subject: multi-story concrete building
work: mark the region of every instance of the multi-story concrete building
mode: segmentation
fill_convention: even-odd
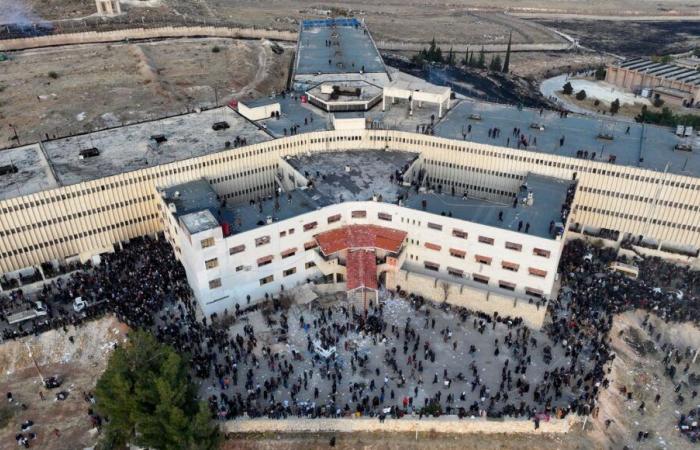
[[[218,197],[207,180],[197,180],[161,190],[161,210],[167,237],[186,269],[189,281],[206,315],[262,299],[312,280],[364,297],[375,297],[379,285],[415,293],[439,287],[442,299],[480,309],[478,298],[485,296],[507,312],[518,302],[533,305],[529,320],[539,327],[546,311],[534,304],[551,295],[568,215],[575,193],[575,182],[529,174],[509,204],[477,199],[464,192],[430,185],[418,155],[412,152],[352,151],[293,157],[279,161],[275,194],[233,204]]]
[[[327,277],[317,261],[338,259],[337,274],[348,277],[348,259],[358,262],[358,273],[368,273],[369,256],[349,255],[355,251],[374,252],[378,273],[391,257],[397,265],[376,277],[377,282],[441,299],[445,280],[450,302],[478,301],[480,309],[499,307],[511,312],[515,297],[526,300],[541,291],[547,297],[558,258],[555,247],[562,245],[535,229],[516,231],[521,219],[497,220],[492,208],[502,209],[506,214],[538,211],[542,203],[554,205],[552,212],[559,213],[559,204],[536,192],[537,180],[574,180],[577,186],[565,236],[587,235],[617,246],[624,241],[638,251],[697,264],[700,245],[700,139],[678,137],[666,128],[456,99],[439,89],[430,90],[404,74],[394,72],[384,86],[407,86],[437,95],[437,105],[404,98],[366,106],[370,110],[332,121],[329,112],[305,101],[306,89],[277,97],[280,114],[247,120],[228,107],[37,143],[0,152],[0,270],[10,279],[45,262],[91,258],[135,237],[167,231],[183,264],[194,264],[188,274],[195,289],[205,293],[214,277],[195,262],[202,248],[187,248],[182,236],[207,233],[231,247],[246,244],[245,265],[226,252],[218,256],[222,288],[238,301],[297,284],[311,275]],[[380,247],[358,249],[351,245],[330,253],[301,251],[317,234],[348,226],[379,226],[407,234],[397,253]],[[393,167],[392,173],[376,174],[372,190],[356,196],[356,188],[343,190],[331,182],[330,169],[344,173],[344,166],[357,167],[354,161],[398,153],[408,159],[364,163],[361,174],[374,167]],[[189,181],[202,188],[205,179],[212,215],[161,198],[161,191],[173,199],[177,190],[184,202]],[[401,206],[396,195],[401,189],[390,179],[398,174],[410,180],[420,177],[419,192],[409,190]],[[534,207],[511,209],[525,181],[534,191]],[[259,274],[272,269],[281,271],[296,258],[300,258],[294,274],[272,273],[272,282],[261,285]],[[270,244],[257,248],[253,236],[269,228]],[[374,286],[361,275],[352,286],[366,292]],[[506,241],[522,245],[523,250],[509,259]],[[518,272],[503,272],[502,260],[519,264]],[[534,248],[549,250],[552,258],[545,261],[533,254]],[[296,72],[312,80],[309,68],[299,61]],[[347,163],[331,163],[330,153],[351,159]],[[218,208],[234,213],[232,220],[218,218]],[[492,264],[475,263],[474,255],[489,256]],[[449,253],[451,248],[466,252],[463,261]],[[544,277],[531,276],[529,267],[547,272]],[[454,229],[467,231],[467,241],[451,233]],[[251,266],[251,271],[228,273],[240,265]],[[350,31],[366,37],[363,26],[352,26]],[[271,263],[258,267],[258,259],[272,255]],[[186,211],[202,213],[181,223]],[[326,221],[339,213],[343,220],[335,225]],[[280,208],[275,212],[274,193],[280,193]],[[213,291],[201,300],[206,304],[216,299]],[[296,247],[296,254],[282,259],[282,253]],[[318,229],[302,230],[305,224],[317,222]],[[493,239],[493,246],[479,240],[479,235]],[[367,217],[353,217],[352,211],[364,211]],[[299,242],[289,243],[291,228]],[[318,264],[315,269],[305,268],[308,261]],[[350,125],[332,130],[342,120]],[[442,226],[442,230],[427,227],[428,223]],[[489,278],[486,285],[474,274]]]

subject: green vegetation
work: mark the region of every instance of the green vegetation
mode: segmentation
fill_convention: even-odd
[[[489,69],[493,71],[502,71],[502,65],[500,55],[499,55],[492,56],[489,66]]]
[[[581,89],[576,95],[576,99],[581,101],[586,99],[587,95],[585,91],[585,90]]]
[[[604,80],[606,76],[606,70],[604,67],[600,67],[596,69],[595,74],[595,79],[598,80]]]
[[[54,71],[49,71],[48,74],[49,78],[53,79],[57,79],[59,76],[59,74],[58,73]]]
[[[563,87],[563,93],[566,95],[572,95],[573,93],[573,87],[570,82],[567,82]]]
[[[107,368],[97,383],[96,392],[97,401],[96,408],[99,413],[109,418],[101,447],[105,449],[124,448],[128,443],[153,449],[173,450],[177,449],[198,450],[217,449],[220,439],[218,428],[212,425],[210,414],[204,402],[198,402],[196,388],[188,376],[186,363],[173,348],[159,343],[152,334],[145,331],[133,332],[125,346],[117,348],[110,357]]]
[[[10,421],[14,415],[14,413],[10,406],[4,403],[0,408],[0,429],[4,429],[10,422]]]
[[[453,65],[461,64],[470,67],[483,69],[487,69],[485,50],[483,46],[478,54],[478,58],[475,58],[473,51],[466,50],[463,59],[459,60],[452,47],[450,49],[446,56],[443,56],[442,50],[436,43],[435,38],[433,38],[429,47],[421,50],[411,58],[413,63],[422,65],[429,62]],[[511,39],[510,37],[504,62],[499,54],[493,55],[487,68],[492,71],[507,73],[509,68],[511,49]]]
[[[617,114],[619,111],[620,107],[620,103],[619,99],[616,99],[611,103],[610,108],[610,113],[613,115]]]
[[[509,71],[509,67],[511,52],[512,34],[512,30],[509,35],[509,39],[506,51],[506,54],[502,69],[503,74],[504,73],[508,73]]]
[[[664,107],[660,112],[649,111],[649,109],[644,105],[641,112],[635,118],[636,122],[655,124],[673,127],[679,125],[687,125],[696,128],[700,127],[700,115],[686,114],[674,114],[668,107]]]
[[[212,46],[212,52],[215,53],[219,53],[221,50],[222,49],[218,46],[214,46],[213,48]]]

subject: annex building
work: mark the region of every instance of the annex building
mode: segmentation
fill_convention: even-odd
[[[616,247],[624,243],[636,251],[697,264],[700,245],[700,140],[680,138],[666,128],[528,109],[455,98],[450,91],[385,67],[363,22],[354,21],[303,22],[291,90],[272,99],[234,103],[225,107],[49,141],[0,151],[0,271],[9,279],[66,260],[85,260],[112,250],[131,238],[164,232],[183,265],[205,315],[312,284],[322,291],[346,291],[351,300],[368,301],[382,286],[480,310],[524,317],[533,327],[542,322],[545,302],[552,294],[561,247],[569,236],[592,236]]]

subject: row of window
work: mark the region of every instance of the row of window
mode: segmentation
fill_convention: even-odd
[[[216,278],[208,281],[209,289],[211,290],[219,288],[222,286],[221,278]],[[274,281],[274,275],[271,274],[258,280],[261,287],[266,284],[270,283]],[[297,267],[292,267],[282,271],[282,276],[285,277],[291,276],[297,272]],[[310,261],[310,262],[305,263],[305,270],[309,270],[316,266],[314,262]],[[240,266],[241,268],[244,266]]]
[[[501,263],[501,268],[514,272],[518,272],[520,267],[519,264],[503,260]],[[492,264],[493,258],[488,256],[480,255],[474,255],[474,259],[477,263],[490,266]],[[531,267],[528,267],[528,274],[542,278],[547,277],[547,271]],[[429,270],[438,271],[440,266],[438,263],[428,261],[424,261],[424,267]],[[450,249],[450,254],[464,260],[465,253],[454,249]],[[410,255],[410,260],[418,260],[418,257],[414,255]]]
[[[252,169],[245,170],[240,172],[234,173],[219,177],[210,179],[209,182],[211,184],[218,184],[223,182],[232,180],[236,178],[244,177],[255,174],[263,172],[269,170],[276,170],[276,165],[270,165],[266,166],[263,166]]]
[[[475,185],[463,182],[456,181],[428,176],[427,181],[433,184],[439,184],[459,187],[469,192],[484,192],[497,195],[504,197],[516,197],[515,193],[509,191],[492,188],[480,185]],[[462,195],[462,192],[458,193]]]
[[[101,227],[70,235],[65,237],[61,237],[25,247],[11,250],[7,252],[0,253],[0,257],[4,258],[21,254],[47,247],[79,239],[131,225],[155,219],[157,218],[157,214],[152,214],[133,219],[130,219],[106,226]]]
[[[31,224],[10,229],[6,231],[0,230],[0,237],[8,236],[17,233],[22,232],[39,227],[62,223],[66,221],[73,220],[87,216],[139,203],[149,200],[153,200],[155,196],[152,194],[124,201],[117,202],[112,204],[77,212]]]
[[[575,209],[614,217],[646,223],[647,221],[653,225],[657,225],[696,232],[700,231],[700,226],[696,225],[679,224],[674,222],[658,219],[648,219],[648,218],[632,214],[622,213],[615,211],[611,211],[600,208],[591,207],[584,205],[577,205]]]
[[[456,278],[465,279],[470,277],[462,269],[447,266],[446,270],[448,274]],[[473,273],[471,275],[471,279],[478,283],[489,284],[491,278],[480,274]],[[516,289],[517,285],[514,283],[499,279],[498,284],[501,288],[513,291]],[[428,270],[437,272],[439,271],[440,265],[436,263],[426,261],[423,266]],[[538,297],[543,296],[542,291],[534,288],[527,287],[525,288],[526,294]],[[531,274],[539,277],[543,271]]]
[[[650,197],[647,197],[634,194],[624,194],[617,191],[613,191],[589,187],[580,187],[581,191],[593,193],[593,194],[609,196],[619,198],[626,200],[630,200],[647,203],[654,203],[654,199]],[[700,205],[692,205],[676,202],[665,200],[657,200],[657,204],[663,206],[695,211],[700,211]]]

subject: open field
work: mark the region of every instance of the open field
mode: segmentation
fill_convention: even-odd
[[[621,22],[613,21],[558,19],[536,19],[539,23],[556,29],[578,40],[582,46],[598,51],[607,52],[623,56],[660,55],[672,53],[681,53],[692,49],[700,45],[700,21],[658,21],[654,22],[640,21],[627,21]]]
[[[13,52],[10,60],[1,63],[0,80],[0,122],[15,125],[22,143],[36,141],[50,136],[71,134],[176,114],[202,106],[224,103],[232,98],[247,98],[264,96],[284,88],[292,55],[291,47],[280,56],[271,51],[268,43],[248,40],[212,39],[182,39],[131,44],[83,45]],[[4,124],[0,130],[0,148],[11,145],[12,130]]]
[[[66,333],[62,330],[49,331],[37,337],[30,337],[0,344],[0,389],[3,399],[1,406],[3,415],[8,414],[9,419],[0,423],[0,449],[16,448],[15,435],[21,432],[20,424],[30,419],[34,424],[29,431],[36,433],[37,438],[31,442],[30,447],[51,450],[70,450],[94,445],[97,438],[97,430],[92,427],[88,412],[91,404],[85,401],[83,394],[92,391],[100,374],[105,370],[108,356],[115,343],[121,342],[124,338],[127,328],[112,317],[87,323],[77,329],[70,326]],[[45,377],[59,375],[64,379],[63,385],[53,390],[43,388],[37,370],[26,348],[30,348],[39,370]],[[66,400],[56,400],[56,394],[61,391],[68,392]],[[5,397],[8,392],[12,393],[14,403],[7,402]],[[74,342],[69,342],[72,335]]]
[[[458,0],[454,1],[436,0],[419,1],[415,0],[382,2],[378,5],[368,0],[355,0],[340,2],[327,2],[321,3],[310,0],[293,1],[289,0],[279,1],[266,0],[252,3],[244,0],[208,0],[197,2],[189,0],[154,0],[150,1],[166,10],[175,10],[182,14],[213,16],[228,11],[233,15],[233,11],[239,9],[257,10],[261,16],[273,17],[286,15],[288,10],[317,8],[323,10],[347,8],[356,11],[370,11],[375,8],[387,11],[397,5],[414,6],[425,12],[431,12],[440,7],[505,11],[516,14],[542,15],[547,14],[570,14],[603,15],[612,13],[619,16],[642,15],[646,16],[696,14],[700,3],[696,0],[590,0],[585,2],[577,0],[500,0],[496,6],[492,0]],[[49,19],[85,16],[94,12],[94,2],[90,0],[63,0],[59,2],[49,2],[42,0],[28,0],[27,4],[37,15]],[[128,4],[139,4],[133,1]]]

